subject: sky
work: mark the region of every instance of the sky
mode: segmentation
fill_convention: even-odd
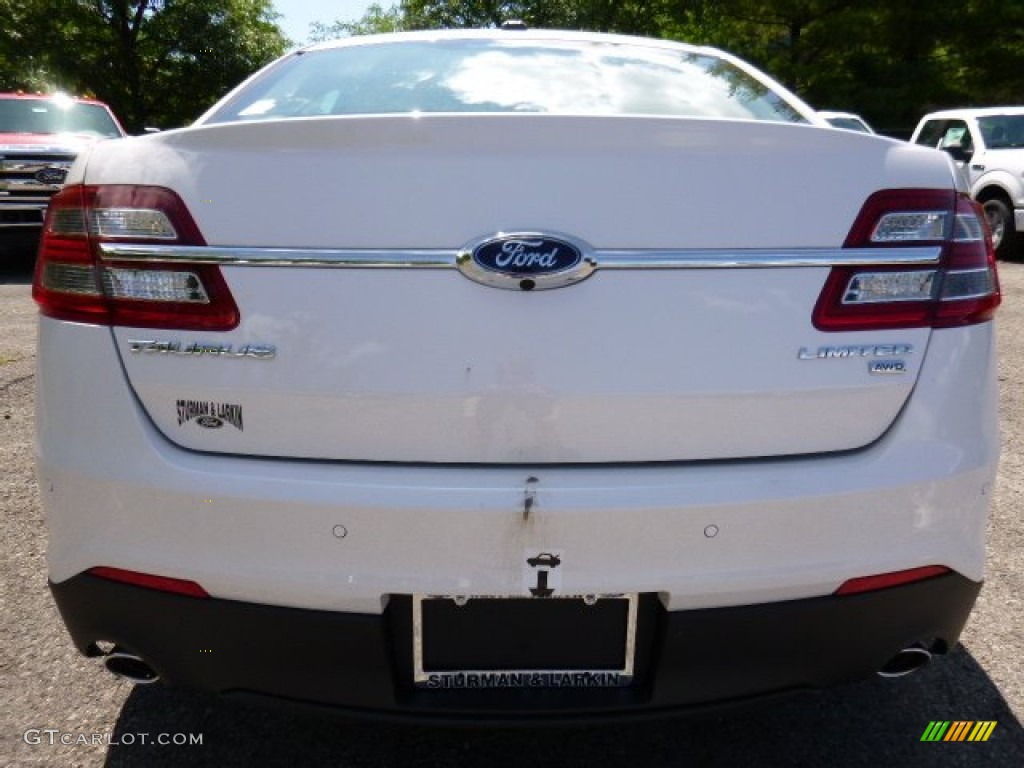
[[[319,21],[329,25],[339,19],[349,21],[361,18],[374,0],[274,0],[275,10],[283,16],[277,21],[287,37],[299,45],[306,42],[311,21]],[[388,0],[376,0],[382,7],[387,8],[393,3]]]

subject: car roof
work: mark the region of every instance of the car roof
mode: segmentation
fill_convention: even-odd
[[[353,46],[405,41],[458,40],[533,40],[553,42],[558,41],[631,45],[707,54],[733,59],[731,55],[719,49],[656,38],[604,33],[541,29],[460,29],[456,30],[430,30],[347,37],[308,45],[298,50],[305,52]]]
[[[0,99],[42,100],[53,100],[55,99],[68,100],[78,103],[83,103],[96,104],[106,106],[104,102],[95,99],[83,97],[76,97],[61,93],[30,93],[8,92],[0,92]]]
[[[818,110],[818,115],[825,118],[840,118],[855,119],[863,121],[860,115],[850,112],[823,110]]]
[[[1015,115],[1024,114],[1024,106],[996,106],[994,107],[950,109],[933,112],[925,115],[922,119],[974,118],[978,117],[1004,115]]]

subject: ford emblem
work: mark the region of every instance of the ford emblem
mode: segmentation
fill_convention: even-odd
[[[561,287],[582,281],[593,272],[596,263],[587,254],[590,249],[580,241],[561,235],[554,235],[536,232],[515,232],[498,234],[470,244],[460,251],[457,262],[460,271],[472,280],[489,286],[524,291]]]
[[[49,185],[59,185],[64,183],[67,175],[67,170],[63,168],[51,166],[42,169],[35,173],[35,179],[41,183]]]

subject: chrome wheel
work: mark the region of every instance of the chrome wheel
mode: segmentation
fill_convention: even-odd
[[[991,235],[993,244],[997,257],[1005,259],[1011,257],[1015,244],[1015,234],[1012,210],[1008,204],[998,197],[984,201],[983,206],[986,219]]]
[[[1001,206],[992,206],[991,202],[998,202],[996,201],[991,201],[984,206],[985,215],[991,234],[994,247],[998,249],[1005,234],[1006,222],[1001,210]]]

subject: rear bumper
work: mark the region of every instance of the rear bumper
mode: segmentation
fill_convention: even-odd
[[[561,552],[562,594],[658,593],[669,612],[825,597],[850,578],[931,565],[943,565],[977,582],[983,579],[985,521],[998,459],[993,329],[990,324],[935,332],[913,397],[890,432],[875,444],[853,453],[749,461],[607,466],[472,466],[390,465],[262,459],[192,453],[171,444],[154,429],[126,384],[109,329],[41,318],[37,407],[39,478],[49,529],[49,578],[57,584],[99,565],[197,581],[218,599],[356,614],[380,614],[382,594],[527,594],[538,578],[528,562],[540,553]],[[526,487],[535,487],[533,509],[524,517]]]
[[[954,573],[907,585],[845,597],[832,596],[755,605],[667,612],[653,595],[643,603],[638,629],[636,682],[628,688],[525,688],[478,690],[418,690],[411,686],[411,622],[409,598],[393,597],[381,615],[298,609],[218,599],[195,599],[117,583],[83,573],[50,588],[77,647],[84,653],[96,641],[112,641],[141,655],[168,682],[239,697],[280,700],[340,711],[409,719],[500,722],[528,719],[598,719],[650,715],[731,703],[768,696],[817,689],[870,676],[902,648],[921,641],[940,651],[954,646],[982,585]]]

